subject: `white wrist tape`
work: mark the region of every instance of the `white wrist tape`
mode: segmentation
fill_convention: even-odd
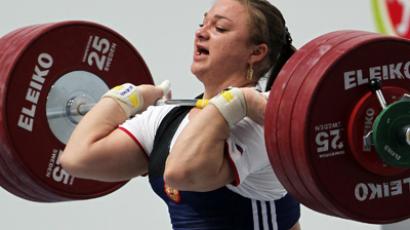
[[[171,84],[170,86],[170,81],[168,80],[163,81],[161,84],[157,85],[157,87],[159,87],[163,92],[163,96],[166,97],[170,90]]]
[[[268,100],[270,93],[270,91],[265,91],[267,92],[263,92],[262,94],[266,100]]]
[[[243,119],[246,115],[247,108],[245,99],[242,91],[238,88],[231,88],[231,89],[224,91],[210,100],[209,103],[217,107],[220,112],[229,125],[229,127],[233,127],[236,123]]]
[[[129,118],[139,112],[142,108],[144,103],[143,98],[141,94],[138,90],[137,86],[134,85],[130,83],[126,83],[121,85],[120,85],[113,88],[103,95],[103,97],[107,97],[112,98],[119,104],[124,111]]]

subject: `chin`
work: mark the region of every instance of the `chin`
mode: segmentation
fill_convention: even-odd
[[[203,76],[205,71],[201,68],[200,69],[197,65],[196,67],[194,62],[191,66],[191,70],[192,74],[196,76],[199,80],[201,80],[201,76]]]

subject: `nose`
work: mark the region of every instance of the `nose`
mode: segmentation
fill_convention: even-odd
[[[208,26],[204,24],[202,27],[198,28],[195,34],[197,39],[200,40],[205,40],[209,39],[209,37]]]

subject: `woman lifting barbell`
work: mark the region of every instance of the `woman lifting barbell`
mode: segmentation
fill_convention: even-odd
[[[283,17],[278,9],[265,0],[218,0],[204,16],[204,20],[195,34],[195,47],[191,71],[204,85],[203,99],[209,100],[209,105],[202,109],[176,105],[152,106],[159,98],[163,97],[166,86],[138,85],[125,84],[111,89],[81,121],[74,130],[60,159],[64,168],[76,177],[105,181],[120,181],[147,174],[152,188],[168,205],[173,229],[300,229],[298,222],[300,215],[300,206],[286,191],[277,179],[270,164],[264,143],[263,124],[266,99],[262,94],[255,90],[258,80],[269,71],[271,75],[267,84],[269,88],[281,67],[294,51]]]

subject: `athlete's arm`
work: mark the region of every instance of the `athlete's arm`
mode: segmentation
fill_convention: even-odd
[[[82,178],[104,181],[118,181],[127,180],[147,172],[147,160],[144,152],[128,134],[116,128],[128,118],[123,109],[115,99],[108,97],[104,97],[95,105],[91,111],[87,113],[76,127],[72,134],[60,159],[64,169],[74,176]],[[162,90],[157,87],[150,85],[140,85],[138,87],[143,95],[144,105],[141,111],[144,111],[148,105],[152,104],[163,95]]]
[[[189,191],[210,191],[221,187],[232,182],[234,177],[228,161],[224,153],[225,140],[229,137],[229,127],[224,119],[215,106],[207,106],[192,117],[189,123],[185,129],[181,132],[172,148],[165,165],[164,179],[167,184],[180,190]]]
[[[208,191],[216,189],[233,182],[234,178],[234,172],[225,153],[225,143],[230,134],[229,124],[216,106],[211,105],[206,107],[191,118],[187,126],[181,133],[177,139],[171,151],[167,160],[164,175],[165,182],[171,186],[180,190],[195,191]],[[251,118],[263,123],[263,115],[258,114],[266,107],[266,99],[259,93],[255,91],[249,91],[245,89],[244,94],[247,105],[247,114],[252,115]]]

